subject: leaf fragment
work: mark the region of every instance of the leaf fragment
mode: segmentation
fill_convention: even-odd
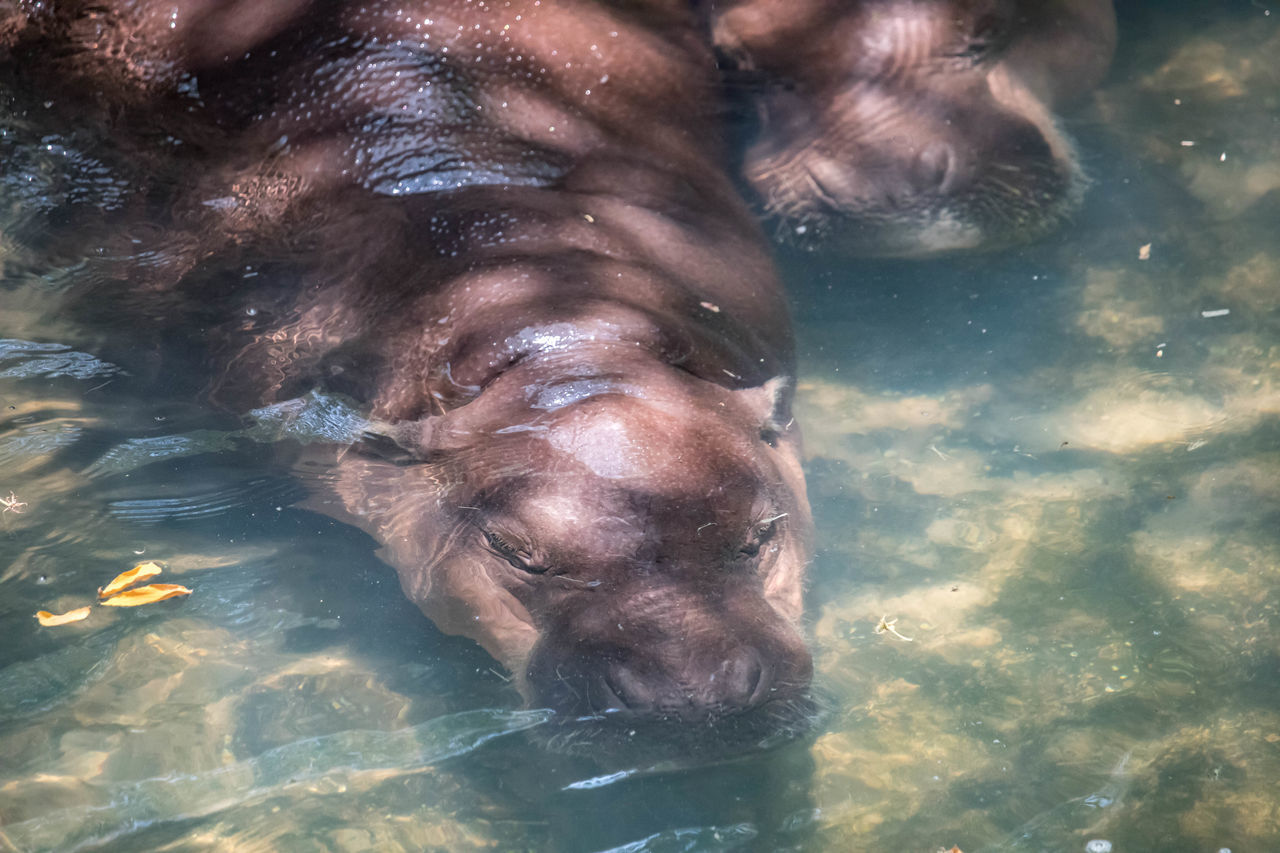
[[[54,614],[48,611],[38,611],[35,615],[40,625],[46,627],[52,627],[80,621],[89,616],[91,610],[90,606],[85,606],[60,614]]]
[[[138,606],[160,601],[179,596],[188,595],[192,592],[189,588],[178,584],[152,584],[127,590],[100,602],[103,606],[126,607]]]
[[[105,587],[99,588],[98,593],[99,598],[106,598],[144,579],[158,575],[163,571],[155,561],[147,561],[137,565],[133,568],[118,575]]]

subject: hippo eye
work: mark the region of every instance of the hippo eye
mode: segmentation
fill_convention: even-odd
[[[738,551],[743,555],[749,557],[757,556],[762,546],[774,537],[778,529],[778,523],[789,514],[782,513],[772,517],[763,519],[752,526],[749,532],[747,541]]]
[[[494,531],[485,530],[484,535],[489,548],[515,568],[531,573],[540,574],[545,572],[546,568],[535,564],[533,554],[526,548],[513,544]]]
[[[997,16],[991,15],[982,18],[974,23],[972,30],[964,44],[955,48],[950,54],[955,58],[971,65],[976,65],[1002,53],[1008,42],[1010,29],[1007,21]]]

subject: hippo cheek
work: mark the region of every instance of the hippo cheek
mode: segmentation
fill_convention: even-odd
[[[460,510],[457,504],[466,502],[440,488],[452,476],[440,467],[427,464],[404,466],[377,459],[346,455],[326,481],[340,502],[319,496],[307,505],[355,524],[384,542],[378,555],[396,569],[403,591],[442,632],[472,638],[507,668],[517,673],[540,636],[522,597],[519,583],[512,583],[508,567],[483,550],[481,536],[470,520],[470,510]],[[425,435],[430,427],[408,424],[395,437]]]
[[[626,589],[601,588],[569,606],[559,607],[554,619],[547,622],[523,672],[523,685],[530,704],[573,716],[616,714],[629,719],[646,718],[688,721],[711,720],[804,698],[812,677],[812,659],[794,625],[775,611],[756,590],[745,590],[709,596],[667,584],[646,589],[642,580]]]
[[[416,585],[425,573],[420,571],[400,571],[402,585],[428,618],[446,633],[470,637],[509,670],[517,673],[538,640],[539,633],[528,611],[518,596],[491,578],[483,559],[465,555],[453,559],[450,565],[434,567],[436,589],[427,591]]]

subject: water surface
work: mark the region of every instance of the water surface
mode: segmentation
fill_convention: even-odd
[[[196,405],[175,370],[121,371],[111,353],[166,349],[142,327],[84,331],[58,311],[66,296],[95,273],[94,257],[63,254],[47,235],[63,209],[91,207],[107,222],[128,196],[128,176],[103,143],[17,115],[1,121],[4,278],[0,299],[0,495],[26,504],[0,515],[0,841],[17,850],[754,850],[1035,851],[1280,849],[1280,630],[1274,593],[1280,543],[1280,20],[1264,3],[1194,7],[1123,8],[1120,58],[1107,84],[1069,119],[1094,182],[1082,214],[1057,236],[1024,250],[929,262],[854,262],[786,254],[802,361],[799,406],[820,540],[807,597],[819,687],[833,709],[812,740],[723,767],[600,769],[540,752],[523,734],[540,726],[490,659],[470,643],[441,635],[404,598],[369,538],[298,506],[305,487],[273,460],[271,431]],[[152,557],[194,595],[137,610],[96,609],[87,621],[39,630],[31,614],[80,607],[115,573]],[[338,406],[313,412],[292,437],[350,428]]]

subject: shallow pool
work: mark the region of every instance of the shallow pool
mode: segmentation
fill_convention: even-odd
[[[141,327],[85,331],[59,313],[60,303],[95,267],[31,230],[74,193],[88,194],[107,219],[124,196],[95,142],[68,131],[52,139],[14,118],[0,128],[6,167],[0,218],[0,498],[0,849],[192,850],[919,851],[1263,851],[1280,846],[1280,618],[1274,593],[1280,554],[1280,7],[1151,4],[1121,10],[1121,53],[1107,84],[1067,120],[1094,182],[1082,213],[1059,234],[1023,250],[930,262],[858,262],[784,254],[802,353],[799,405],[820,544],[806,596],[819,691],[829,711],[812,738],[724,766],[600,767],[545,753],[525,736],[546,718],[522,708],[506,674],[470,642],[442,635],[406,600],[370,538],[302,507],[306,484],[274,458],[269,435],[199,405],[170,367],[122,372],[111,352],[166,348]],[[83,623],[39,630],[31,614],[82,607],[116,573],[151,558],[192,596],[135,610],[98,608]],[[343,429],[342,410],[319,411],[312,433]]]

